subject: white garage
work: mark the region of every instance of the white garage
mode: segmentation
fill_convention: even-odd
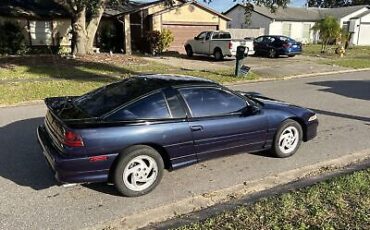
[[[363,23],[361,24],[360,24],[358,40],[358,45],[370,45],[370,23],[367,24]]]

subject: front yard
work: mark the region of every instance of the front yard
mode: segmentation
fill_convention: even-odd
[[[133,56],[101,54],[74,59],[67,59],[49,55],[37,56],[13,57],[0,57],[0,105],[7,105],[30,101],[43,99],[46,97],[68,95],[79,95],[98,87],[136,74],[147,73],[156,73],[175,74],[190,75],[210,79],[222,83],[227,83],[253,79],[257,78],[256,74],[250,73],[247,78],[237,78],[233,76],[233,68],[227,68],[217,71],[192,70],[175,67],[155,62],[147,61],[140,57]]]
[[[321,45],[309,45],[304,45],[303,55],[315,57],[319,57],[318,62],[324,64],[335,65],[344,67],[357,69],[364,68],[370,68],[370,46],[362,46],[354,47],[347,49],[345,54],[343,58],[340,58],[339,55],[335,54],[335,50],[338,46],[332,46],[328,47],[327,53],[323,54],[320,53]]]

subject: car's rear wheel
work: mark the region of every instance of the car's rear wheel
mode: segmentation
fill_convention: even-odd
[[[193,57],[194,54],[193,53],[192,47],[189,45],[188,44],[185,48],[186,53],[188,57]]]
[[[220,61],[223,60],[224,57],[221,50],[220,49],[216,49],[214,52],[214,57],[216,61]]]
[[[154,189],[160,182],[163,174],[164,165],[163,160],[160,154],[154,149],[148,146],[133,146],[124,151],[120,156],[118,160],[117,165],[114,172],[114,183],[117,189],[122,195],[130,197],[134,197],[144,195],[148,193]]]
[[[269,58],[276,58],[277,57],[277,53],[275,49],[271,48],[269,51],[268,56],[269,54]]]
[[[288,57],[295,57],[295,55],[288,55]]]
[[[281,158],[283,158],[291,156],[297,151],[302,141],[303,132],[300,124],[293,120],[289,119],[285,121],[284,121],[277,131],[275,135],[273,145],[271,151],[274,156]]]

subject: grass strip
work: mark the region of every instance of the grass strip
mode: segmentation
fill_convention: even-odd
[[[200,222],[195,223],[178,228],[178,230],[220,229],[370,229],[370,169],[368,169],[347,175],[336,177],[309,187],[301,189],[280,195],[262,199],[253,204],[240,206],[234,210],[225,212]]]

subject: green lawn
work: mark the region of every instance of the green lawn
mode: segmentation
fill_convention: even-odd
[[[309,56],[315,56],[322,57],[319,62],[326,64],[358,69],[363,68],[370,68],[370,46],[358,46],[347,49],[345,54],[343,58],[339,57],[339,55],[335,54],[335,49],[339,46],[328,46],[327,52],[323,54],[320,53],[321,49],[321,45],[316,45],[311,44],[303,46],[303,54]]]
[[[339,177],[320,183],[316,185],[281,195],[263,199],[253,204],[239,207],[232,211],[228,211],[201,222],[179,228],[179,230],[218,229],[370,229],[370,169]]]
[[[97,87],[137,74],[144,73],[156,73],[175,74],[190,75],[210,79],[222,83],[228,83],[258,78],[255,74],[250,73],[247,78],[238,78],[234,77],[232,68],[215,72],[207,71],[187,70],[144,60],[142,58],[133,56],[117,55],[112,56],[101,54],[73,60],[69,60],[55,56],[48,55],[38,56],[14,57],[0,57],[0,105],[8,105],[23,102],[42,99],[46,97],[68,95],[79,95]]]

